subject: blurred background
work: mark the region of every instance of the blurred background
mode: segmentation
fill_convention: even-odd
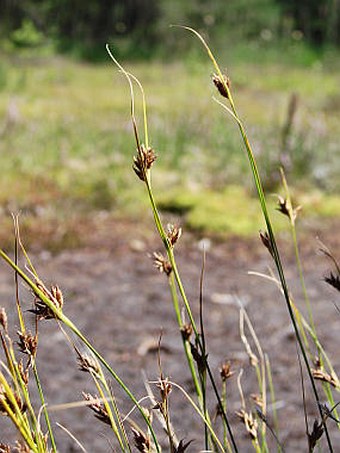
[[[283,438],[292,452],[305,449],[303,412],[296,394],[301,385],[294,344],[283,304],[276,304],[277,291],[245,273],[250,269],[266,272],[270,257],[257,238],[263,222],[239,132],[231,117],[212,99],[219,96],[212,83],[213,68],[200,42],[186,30],[170,27],[171,23],[192,26],[205,37],[229,79],[239,114],[243,119],[258,162],[276,231],[281,231],[280,241],[288,266],[288,276],[301,299],[289,234],[288,220],[276,210],[277,193],[283,194],[279,168],[283,165],[295,205],[302,205],[298,225],[310,293],[317,308],[316,317],[337,366],[338,362],[338,317],[334,315],[334,294],[323,289],[328,261],[320,267],[320,257],[315,257],[316,232],[337,255],[340,208],[340,0],[0,0],[0,247],[13,248],[12,212],[20,212],[21,235],[44,282],[58,283],[64,290],[67,312],[140,395],[142,367],[157,377],[157,359],[150,351],[163,328],[165,348],[161,358],[167,372],[179,382],[185,382],[180,342],[163,276],[156,277],[147,253],[162,245],[155,238],[153,221],[143,185],[131,169],[135,148],[130,119],[130,93],[126,81],[105,51],[106,42],[119,62],[142,82],[147,97],[150,140],[158,156],[152,175],[155,195],[166,221],[178,222],[185,231],[178,250],[190,300],[197,306],[202,247],[210,250],[207,265],[207,328],[215,371],[227,356],[248,367],[248,360],[239,341],[238,312],[229,304],[235,293],[249,306],[250,315],[273,356],[278,399],[285,407]],[[87,377],[80,377],[63,337],[52,323],[41,323],[48,341],[39,346],[47,400],[54,404],[81,399],[80,389],[88,387]],[[58,413],[56,417],[93,451],[108,451],[107,442],[89,411]],[[0,274],[1,302],[13,318],[13,275],[3,266]],[[175,423],[186,440],[197,437],[183,399],[179,396]],[[235,378],[232,390],[232,411],[240,408]],[[74,444],[64,435],[59,451],[75,451]],[[2,416],[0,430],[3,441],[12,430]],[[141,99],[136,89],[137,120],[142,132]],[[31,302],[31,294],[24,293],[24,304]],[[240,437],[244,428],[235,420]],[[125,402],[125,413],[132,408]]]
[[[187,227],[203,233],[248,235],[258,230],[262,220],[254,204],[252,182],[236,126],[212,99],[216,93],[211,85],[212,68],[200,43],[187,32],[168,25],[181,24],[196,28],[208,41],[231,80],[236,103],[248,129],[268,194],[280,191],[279,165],[283,165],[297,202],[303,204],[306,218],[326,218],[338,215],[340,210],[339,200],[340,20],[340,2],[336,0],[176,0],[90,0],[84,3],[78,0],[2,0],[0,23],[0,148],[1,156],[0,205],[2,216],[1,241],[10,241],[11,221],[10,212],[20,210],[27,240],[32,247],[48,247],[54,250],[81,245],[82,239],[114,218],[144,218],[146,209],[144,192],[130,169],[135,147],[129,121],[129,91],[124,79],[109,59],[105,49],[106,42],[119,61],[143,83],[148,100],[151,141],[159,157],[153,179],[162,209],[181,215]],[[225,206],[234,213],[233,219],[225,219]]]

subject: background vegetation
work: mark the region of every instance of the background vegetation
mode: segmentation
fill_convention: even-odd
[[[85,5],[78,0],[67,1],[63,0],[6,0],[1,19],[3,35],[16,46],[37,45],[46,40],[52,41],[58,50],[77,50],[86,55],[94,57],[97,50],[102,57],[102,44],[109,40],[116,43],[121,55],[131,55],[139,58],[158,53],[164,54],[169,48],[180,47],[177,40],[167,32],[167,26],[171,23],[179,23],[190,24],[209,33],[214,42],[219,36],[223,41],[256,40],[262,32],[264,39],[275,38],[290,39],[292,35],[299,39],[304,38],[307,42],[317,46],[322,46],[327,44],[340,45],[340,6],[338,1],[330,0],[287,0],[213,0],[191,0],[184,3],[179,0],[168,2],[164,0],[89,0]]]
[[[92,225],[93,212],[105,213],[105,217],[139,215],[144,208],[140,193],[130,171],[131,158],[134,151],[126,109],[127,86],[121,76],[110,70],[104,43],[109,42],[113,53],[119,58],[131,61],[126,67],[143,81],[148,99],[153,144],[158,155],[159,169],[155,182],[164,196],[161,202],[162,208],[185,216],[187,225],[198,230],[247,234],[260,224],[260,218],[245,215],[253,201],[252,184],[244,182],[245,165],[236,129],[232,125],[226,129],[223,113],[212,108],[213,89],[208,96],[201,88],[212,84],[207,74],[211,73],[203,54],[194,41],[181,30],[168,28],[171,23],[190,24],[202,31],[224,62],[263,169],[263,177],[268,192],[276,192],[279,179],[279,164],[284,165],[289,180],[294,182],[295,196],[306,205],[304,212],[332,216],[338,211],[339,135],[340,86],[337,31],[339,2],[282,2],[271,0],[250,0],[169,2],[152,0],[99,2],[55,1],[6,1],[1,18],[0,109],[0,145],[3,174],[1,180],[1,207],[4,214],[21,209],[24,223],[34,235],[41,229],[41,217],[49,219],[50,228],[45,227],[44,233],[50,246],[78,244],[80,225]],[[221,207],[235,200],[235,191],[244,202],[231,205],[241,220],[232,227],[221,213]]]

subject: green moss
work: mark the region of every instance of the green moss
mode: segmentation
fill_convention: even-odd
[[[214,234],[248,236],[256,234],[259,230],[264,228],[264,223],[257,199],[249,195],[244,188],[237,186],[230,186],[219,192],[215,192],[208,190],[196,192],[182,191],[175,191],[160,200],[162,209],[178,213],[185,213],[185,222],[188,227],[194,230]],[[282,229],[286,223],[281,218],[277,218],[276,229]],[[274,203],[269,199],[271,207],[274,207]]]
[[[231,186],[218,193],[210,190],[204,190],[192,192],[178,189],[169,192],[159,200],[161,209],[183,215],[186,226],[193,230],[210,234],[225,235],[252,236],[265,227],[258,200],[247,192],[244,188],[237,186]],[[326,196],[318,192],[296,196],[297,203],[303,205],[302,217],[334,217],[340,215],[340,198],[335,196]],[[267,196],[267,203],[268,207],[276,232],[289,229],[288,219],[277,211],[277,196]]]

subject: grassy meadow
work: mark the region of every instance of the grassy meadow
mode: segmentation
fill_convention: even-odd
[[[145,195],[131,170],[132,159],[135,149],[129,117],[129,91],[125,79],[110,62],[94,65],[58,57],[24,58],[7,56],[0,60],[0,153],[1,157],[0,204],[2,215],[1,237],[5,243],[12,228],[11,212],[21,211],[21,222],[28,242],[55,249],[79,245],[96,219],[128,218],[143,219],[147,214]],[[261,225],[261,220],[239,134],[234,124],[212,97],[216,95],[211,82],[212,70],[208,62],[189,56],[186,61],[168,62],[122,62],[143,84],[147,97],[151,142],[158,156],[154,182],[157,197],[163,209],[176,214],[184,214],[187,227],[203,232],[248,235],[257,231]],[[267,58],[263,63],[239,58],[225,66],[232,83],[234,96],[253,143],[268,194],[280,192],[279,161],[286,166],[286,174],[297,204],[303,204],[305,216],[334,216],[340,213],[339,188],[339,151],[340,71],[328,61],[314,61],[305,66]],[[269,196],[273,208],[277,199]],[[227,212],[232,212],[232,219],[228,218]]]
[[[13,271],[17,321],[15,335],[11,335],[14,308],[0,307],[0,337],[5,359],[0,361],[7,373],[0,372],[0,413],[8,416],[25,443],[17,443],[18,451],[58,452],[49,411],[88,406],[99,420],[109,426],[120,452],[133,452],[132,444],[142,452],[184,452],[195,438],[195,427],[188,437],[177,437],[170,418],[169,394],[175,388],[200,417],[202,451],[239,452],[246,443],[257,452],[282,451],[292,439],[292,428],[280,430],[276,410],[286,408],[282,422],[301,420],[295,444],[305,441],[311,453],[323,442],[332,453],[338,431],[331,437],[328,431],[340,426],[336,393],[340,390],[340,382],[324,344],[336,345],[335,309],[328,294],[319,298],[319,282],[340,291],[340,267],[334,253],[320,241],[318,250],[328,262],[329,270],[322,276],[311,259],[307,264],[314,278],[305,281],[297,237],[296,218],[302,205],[302,231],[309,233],[308,224],[325,226],[340,215],[339,152],[340,71],[337,64],[326,56],[307,61],[267,56],[262,60],[236,54],[225,64],[230,83],[211,55],[217,74],[213,74],[210,63],[190,51],[183,60],[121,63],[143,83],[147,99],[149,137],[143,145],[133,134],[130,116],[130,93],[126,78],[111,62],[92,64],[57,56],[4,55],[0,64],[0,169],[1,257]],[[84,392],[70,397],[70,404],[47,405],[36,362],[40,321],[56,321],[76,357],[79,370],[89,374],[99,395]],[[183,276],[197,283],[185,289],[174,249],[183,232],[181,226],[200,235],[253,237],[258,234],[275,269],[252,272],[239,279],[239,267],[259,261],[251,240],[228,240],[231,249],[216,253],[211,272],[217,288],[229,278],[228,287],[205,298],[205,254],[194,273],[190,255]],[[65,294],[80,303],[67,305],[59,285],[45,286],[25,248],[45,266],[51,254],[34,254],[37,250],[66,251],[53,258],[65,274]],[[150,351],[158,354],[149,357],[158,367],[158,381],[143,378],[148,396],[140,398],[129,382]],[[176,332],[183,345],[184,362],[175,358],[177,346],[162,350],[163,321],[170,319],[169,306],[178,326],[163,330],[166,335]],[[168,362],[179,366],[180,380],[185,362],[192,379],[182,378],[189,390],[164,375],[162,357],[169,353]],[[165,250],[146,256],[146,245],[137,237],[151,230],[152,219]],[[148,260],[167,279],[172,304],[163,305],[164,285],[158,287],[143,261]],[[257,318],[265,345],[274,360],[273,370],[245,308],[254,295],[262,303],[259,308],[249,303],[249,312]],[[205,334],[206,301],[212,340],[222,342],[221,358],[210,355]],[[73,380],[50,354],[41,363],[60,367],[64,381],[61,387],[54,375],[49,383],[64,391]],[[281,256],[276,231],[290,230],[293,251]],[[136,86],[136,130],[145,134],[141,94]],[[88,333],[114,353],[110,358],[118,372],[87,337]],[[222,307],[213,308],[213,304],[232,305],[236,306],[239,319],[221,316]],[[74,246],[91,245],[91,239],[102,234],[104,247],[73,251]],[[250,286],[252,275],[272,283],[275,297],[262,285]],[[36,409],[29,379],[32,370],[39,398],[39,413]],[[33,301],[27,311],[27,297],[21,297],[21,279],[29,288]],[[283,318],[275,305],[278,289],[289,318]],[[120,412],[121,396],[116,396],[113,384],[127,397],[130,407]],[[249,392],[251,381],[240,379],[251,370],[257,393]],[[241,337],[243,355],[233,345],[237,329]],[[59,337],[48,336],[60,358]],[[71,417],[82,425],[82,435],[88,435],[83,417]],[[314,321],[328,331],[328,336],[318,335]],[[236,418],[244,424],[246,437],[236,428]],[[113,450],[110,439],[101,434],[98,438]],[[239,369],[231,391],[227,382],[235,372]],[[182,420],[187,418],[181,406],[175,407]],[[1,283],[5,292],[13,285],[13,274],[10,283]],[[125,239],[133,251],[143,252],[128,255]],[[219,104],[218,91],[224,98],[224,110]],[[272,382],[279,381],[277,399]],[[0,450],[12,448],[0,440]],[[60,274],[45,270],[58,281]],[[288,278],[298,295],[295,300]],[[319,313],[314,318],[311,301]],[[17,348],[26,358],[17,359]],[[134,225],[133,233],[127,227],[131,220]],[[34,335],[30,331],[34,313]],[[159,390],[156,398],[150,385]],[[201,255],[201,243],[194,253]],[[164,225],[160,212],[166,213]],[[110,260],[115,269],[106,267]],[[71,438],[78,443],[78,433]]]

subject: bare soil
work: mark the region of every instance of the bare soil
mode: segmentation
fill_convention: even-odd
[[[146,395],[142,373],[144,369],[150,381],[155,381],[159,375],[157,360],[157,342],[162,332],[161,358],[163,374],[190,391],[189,374],[185,361],[166,278],[154,268],[147,253],[162,249],[161,242],[153,232],[147,231],[135,224],[119,221],[104,225],[101,221],[99,227],[88,233],[87,246],[77,250],[65,250],[55,256],[46,251],[35,251],[31,257],[45,284],[57,283],[63,290],[65,301],[64,311],[101,352],[138,398]],[[244,427],[234,413],[241,408],[237,380],[238,370],[243,369],[242,384],[247,406],[251,407],[250,394],[258,392],[254,371],[240,339],[238,299],[246,308],[264,350],[270,358],[276,395],[276,402],[280,424],[280,439],[287,452],[308,451],[304,422],[297,349],[284,300],[274,284],[260,277],[248,275],[248,271],[268,273],[268,266],[272,266],[271,257],[256,236],[251,241],[232,238],[224,241],[211,239],[205,240],[186,232],[178,245],[177,252],[179,267],[195,315],[198,320],[199,280],[202,263],[202,245],[204,240],[207,255],[204,280],[204,317],[210,364],[219,382],[219,369],[224,360],[230,360],[235,374],[228,382],[228,412],[241,452],[254,451]],[[329,354],[335,369],[339,370],[340,315],[334,305],[339,303],[339,294],[324,282],[323,278],[331,268],[331,263],[318,253],[317,234],[338,257],[340,240],[336,234],[339,230],[340,220],[321,226],[309,226],[300,242],[307,286],[320,339]],[[41,321],[38,364],[49,407],[82,400],[81,391],[97,393],[88,375],[78,370],[75,355],[60,329],[53,320]],[[67,427],[89,452],[110,452],[112,437],[109,428],[96,420],[87,407],[51,411],[53,423],[58,422]],[[187,452],[198,452],[204,449],[202,423],[182,394],[175,388],[171,395],[172,420],[178,439],[194,440]],[[305,310],[292,248],[288,237],[282,236],[280,240],[288,282],[295,301],[305,315]],[[15,317],[13,273],[1,262],[0,271],[0,306],[4,306],[16,331],[19,326]],[[81,451],[74,441],[60,428],[54,427],[60,452]],[[10,442],[16,438],[8,419],[0,417],[0,442]],[[317,414],[307,377],[305,379],[310,430]],[[132,408],[132,403],[114,386],[119,406],[125,414]],[[329,420],[329,427],[335,451],[340,451],[340,437],[334,423]],[[32,295],[20,284],[22,304],[28,309],[32,306]],[[209,399],[209,407],[214,410],[216,403],[211,391]],[[270,445],[270,451],[277,451],[274,440]],[[269,408],[268,421],[272,424],[272,412]],[[74,339],[76,345],[83,351],[83,347]],[[328,451],[324,442],[321,451]],[[33,322],[33,315],[26,313]]]

